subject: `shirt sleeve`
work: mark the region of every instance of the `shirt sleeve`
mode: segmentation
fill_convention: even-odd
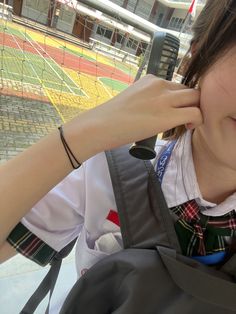
[[[45,265],[50,262],[54,255],[79,235],[84,222],[85,204],[85,175],[84,166],[82,166],[70,174],[41,199],[12,231],[7,240],[17,251],[32,260],[41,265]]]
[[[12,245],[16,250],[16,251],[20,253],[29,259],[35,262],[41,266],[45,266],[52,261],[53,257],[56,255],[57,251],[52,248],[44,242],[31,232],[20,222],[11,232],[7,239],[8,243]]]

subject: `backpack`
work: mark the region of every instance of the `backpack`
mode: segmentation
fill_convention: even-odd
[[[201,264],[197,261],[185,256],[180,253],[180,248],[174,228],[173,222],[151,162],[136,159],[130,156],[128,152],[129,147],[125,146],[106,153],[120,221],[124,249],[101,260],[85,273],[73,286],[62,307],[60,314],[106,314],[110,313],[119,314],[183,314],[187,313],[196,314],[202,313],[227,314],[236,313],[236,260],[235,255],[220,267],[212,267]],[[28,307],[20,313],[31,314],[35,311]],[[31,305],[36,302],[31,300]]]

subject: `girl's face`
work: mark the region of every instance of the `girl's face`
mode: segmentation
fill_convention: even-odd
[[[195,130],[196,136],[199,135],[204,142],[206,146],[220,164],[225,166],[230,169],[236,171],[236,46],[235,46],[215,63],[202,78],[199,85],[201,93],[200,106],[203,116],[204,123]]]

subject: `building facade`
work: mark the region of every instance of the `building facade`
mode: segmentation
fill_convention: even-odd
[[[145,33],[129,25],[125,26],[123,22],[118,23],[119,15],[114,13],[114,18],[106,16],[102,13],[83,4],[76,0],[0,0],[0,1],[13,6],[13,14],[22,16],[48,26],[72,35],[84,41],[88,42],[92,39],[125,51],[138,56],[146,47],[150,39]],[[127,10],[130,14],[134,14],[140,18],[141,23],[151,23],[161,28],[178,32],[182,29],[190,5],[192,0],[111,0],[112,3],[120,8]],[[198,0],[196,16],[199,14],[206,0]]]

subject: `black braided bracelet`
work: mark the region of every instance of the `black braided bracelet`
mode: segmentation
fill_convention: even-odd
[[[60,133],[60,137],[65,150],[68,157],[72,166],[74,169],[78,169],[81,165],[81,164],[76,158],[72,152],[66,141],[64,137],[63,127],[61,126],[59,127],[58,128],[58,129]]]

